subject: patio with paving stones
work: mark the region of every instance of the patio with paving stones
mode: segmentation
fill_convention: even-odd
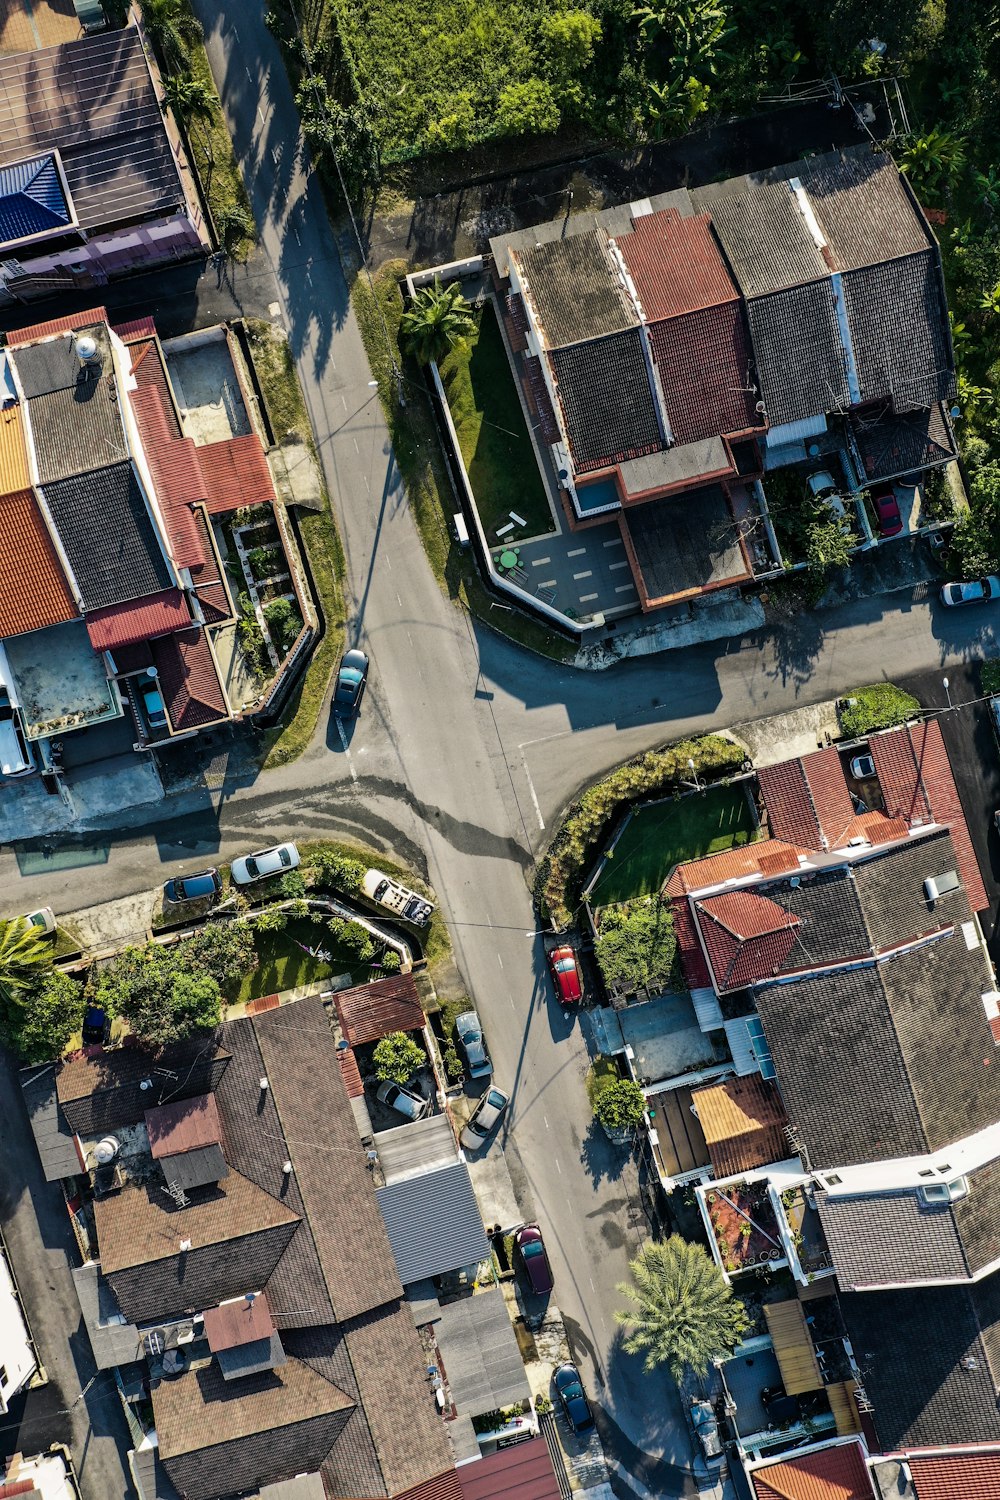
[[[609,616],[637,611],[640,603],[617,522],[611,521],[583,531],[571,532],[565,528],[543,537],[493,549],[494,563],[512,582],[572,618],[584,619],[599,613]],[[517,562],[511,570],[503,570],[500,561],[503,552],[516,552]]]

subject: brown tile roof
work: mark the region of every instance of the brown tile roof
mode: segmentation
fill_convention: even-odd
[[[476,1462],[462,1465],[458,1472],[463,1500],[557,1500],[561,1493],[547,1444],[543,1437],[537,1437],[501,1450]]]
[[[180,566],[204,565],[209,559],[191,509],[205,498],[205,484],[193,439],[173,437],[170,418],[174,414],[156,384],[134,390],[131,399],[145,452],[175,559]],[[155,362],[156,347],[140,368]]]
[[[604,229],[530,246],[515,253],[521,276],[550,350],[638,327],[639,320],[608,247],[608,237]]]
[[[692,1100],[717,1177],[730,1176],[785,1159],[791,1151],[784,1129],[787,1119],[781,1098],[774,1085],[755,1074],[694,1090]]]
[[[189,1099],[174,1102],[145,1111],[145,1122],[153,1158],[158,1158],[222,1142],[222,1136],[217,1103],[213,1094],[205,1094]]]
[[[791,840],[812,849],[839,848],[853,835],[850,831],[856,817],[840,758],[836,748],[829,747],[796,759],[759,769],[758,780],[767,810],[771,828],[776,837]]]
[[[191,623],[191,614],[184,596],[176,589],[171,589],[143,600],[108,606],[88,613],[85,622],[91,645],[98,651],[116,649],[174,631]]]
[[[800,920],[770,899],[752,890],[747,889],[723,893],[696,902],[698,922],[715,978],[715,986],[719,992],[742,988],[755,981],[771,978],[788,956],[795,944]]]
[[[0,410],[0,494],[7,495],[28,489],[31,485],[21,406],[19,404]]]
[[[400,1298],[402,1289],[340,1069],[326,1011],[319,997],[309,997],[253,1017],[253,1025],[312,1234],[336,1315],[343,1321]]]
[[[909,824],[926,822],[930,820],[930,813],[911,741],[905,728],[872,736],[869,745],[883,795],[886,813],[890,816],[903,818]]]
[[[271,1337],[274,1327],[265,1294],[259,1293],[250,1299],[245,1296],[224,1303],[217,1307],[204,1310],[205,1335],[213,1353]]]
[[[215,1362],[174,1379],[153,1382],[151,1394],[160,1455],[169,1458],[281,1428],[319,1416],[351,1408],[350,1398],[300,1360],[291,1358],[277,1369],[227,1383]]]
[[[76,618],[78,611],[32,490],[26,489],[0,498],[0,636],[18,635]]]
[[[190,1239],[195,1247],[220,1243],[280,1225],[296,1222],[299,1217],[237,1172],[231,1172],[223,1182],[191,1199],[186,1207],[178,1208],[155,1182],[128,1185],[118,1193],[94,1201],[94,1212],[103,1273],[108,1276],[119,1270],[177,1256],[181,1240]]]
[[[446,1472],[453,1463],[450,1447],[426,1380],[426,1360],[417,1335],[409,1305],[401,1301],[368,1314],[347,1325],[346,1334],[349,1353],[388,1492],[395,1496]]]
[[[875,1493],[862,1451],[858,1444],[850,1443],[800,1455],[752,1472],[756,1500],[874,1500]]]
[[[940,724],[935,720],[909,726],[908,732],[931,814],[935,821],[949,826],[961,876],[971,908],[978,913],[989,904],[981,873],[943,739]]]
[[[156,334],[155,320],[151,315],[145,315],[134,319],[112,325],[114,333],[126,344],[142,343],[155,338]]]
[[[211,648],[205,630],[200,628],[191,628],[152,641],[151,650],[159,678],[160,691],[174,732],[179,733],[225,720],[230,717],[229,706],[219,678]]]
[[[415,983],[411,974],[401,974],[338,992],[333,996],[343,1033],[351,1048],[376,1041],[392,1032],[423,1028],[425,1018]]]
[[[737,300],[739,295],[712,232],[710,216],[705,214],[684,218],[674,209],[665,210],[635,218],[631,231],[617,237],[616,242],[636,288],[646,319],[650,323]]]
[[[0,4],[0,53],[22,53],[76,39],[82,35],[82,25],[71,0],[31,0],[30,6],[23,0],[3,0]]]
[[[665,885],[666,893],[670,896],[739,878],[760,874],[764,868],[762,859],[775,863],[780,855],[783,862],[780,870],[794,870],[798,865],[800,855],[807,855],[810,850],[776,839],[772,839],[742,846],[678,865]],[[767,873],[778,873],[777,869],[771,868]]]
[[[750,347],[741,302],[733,301],[650,325],[649,337],[662,389],[665,409],[675,443],[683,445],[722,435],[734,435],[765,428],[764,417],[756,411],[757,397],[752,390]]]
[[[364,1094],[364,1088],[354,1051],[349,1047],[338,1049],[337,1056],[347,1093],[350,1098],[362,1098]]]
[[[66,315],[10,331],[7,336],[8,344],[15,347],[32,343],[67,332],[71,332],[108,322],[108,316],[105,307],[101,306],[71,315]]]
[[[206,1066],[229,1057],[223,1048],[206,1044],[203,1037],[155,1051],[128,1045],[76,1054],[60,1065],[56,1079],[57,1096],[60,1104],[82,1099],[99,1092],[114,1090],[133,1091],[137,1102],[144,1096],[137,1089],[140,1081],[150,1074],[167,1080],[170,1071],[190,1073],[192,1064],[204,1062]],[[167,1094],[179,1092],[169,1078],[169,1086],[162,1089]],[[143,1109],[135,1109],[131,1119],[138,1119]]]

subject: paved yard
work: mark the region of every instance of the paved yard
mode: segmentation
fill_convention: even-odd
[[[581,619],[597,613],[608,615],[628,613],[638,610],[638,597],[617,523],[613,521],[579,532],[570,532],[560,519],[559,529],[551,535],[519,544],[519,568],[513,579],[529,592],[543,599],[561,611]],[[495,563],[503,550],[495,546],[493,554]]]

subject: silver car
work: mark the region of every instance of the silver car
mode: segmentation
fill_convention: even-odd
[[[461,1133],[461,1144],[468,1150],[475,1151],[481,1148],[504,1114],[509,1104],[509,1097],[495,1086],[491,1086],[483,1096],[469,1121]]]
[[[456,1017],[454,1025],[459,1048],[464,1056],[469,1077],[476,1079],[492,1076],[493,1065],[477,1014],[473,1009]]]
[[[232,881],[238,885],[246,885],[271,876],[281,874],[298,866],[300,862],[300,856],[294,843],[287,843],[263,850],[233,861],[230,868]]]
[[[427,1115],[431,1106],[431,1101],[420,1094],[391,1081],[381,1082],[376,1091],[377,1099],[411,1120],[419,1120]]]
[[[993,574],[980,579],[950,583],[945,585],[941,590],[940,599],[945,606],[953,606],[994,601],[1000,597],[1000,579]]]

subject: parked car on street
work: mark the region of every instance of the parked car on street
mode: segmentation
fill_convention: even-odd
[[[400,917],[418,926],[426,926],[434,910],[434,905],[377,869],[369,869],[362,879],[362,890],[369,899],[385,907]]]
[[[874,759],[869,755],[861,755],[852,759],[850,763],[850,773],[856,780],[863,780],[871,778],[877,774]]]
[[[1000,579],[993,574],[977,580],[948,583],[941,590],[940,597],[943,604],[947,606],[954,606],[994,601],[1000,597]]]
[[[427,1115],[431,1106],[431,1101],[415,1091],[406,1088],[392,1081],[381,1082],[376,1091],[376,1098],[381,1102],[391,1107],[411,1120],[419,1120]]]
[[[477,1013],[472,1009],[455,1018],[455,1032],[459,1048],[465,1059],[467,1075],[474,1079],[490,1077],[493,1071],[493,1065]]]
[[[532,1289],[536,1294],[543,1295],[552,1292],[554,1281],[540,1229],[537,1224],[529,1224],[519,1229],[514,1236],[515,1244],[520,1255],[525,1272]]]
[[[164,887],[164,899],[170,903],[179,903],[212,897],[222,890],[222,880],[217,869],[211,868],[193,875],[172,878],[166,881]]]
[[[360,709],[365,690],[369,666],[369,659],[366,653],[358,649],[352,649],[344,654],[338,670],[332,702],[332,709],[335,717],[346,718],[353,717]]]
[[[509,1104],[509,1096],[495,1086],[491,1086],[481,1098],[469,1121],[461,1132],[460,1141],[466,1149],[475,1151],[481,1148],[503,1116]]]
[[[579,964],[575,951],[571,946],[565,945],[549,951],[548,959],[558,1000],[563,1005],[577,1004],[581,1001],[583,993]]]
[[[25,923],[46,935],[53,935],[56,931],[57,923],[52,907],[43,907],[27,913],[23,918]]]
[[[553,1380],[565,1415],[574,1432],[580,1433],[594,1428],[594,1421],[589,1402],[584,1392],[580,1375],[574,1364],[566,1362],[557,1367],[553,1374]]]
[[[233,882],[238,885],[246,885],[271,876],[281,874],[298,866],[300,862],[300,857],[295,844],[289,842],[260,851],[232,862],[230,869]]]
[[[885,539],[898,535],[903,529],[903,521],[895,494],[890,485],[871,492],[871,500],[876,513],[879,535]]]

